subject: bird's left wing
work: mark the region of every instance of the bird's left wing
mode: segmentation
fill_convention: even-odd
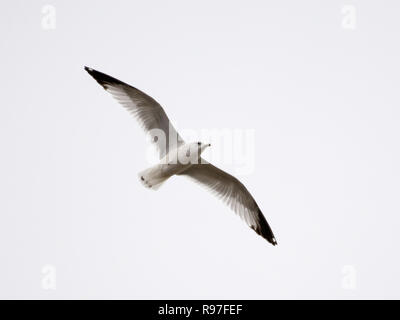
[[[154,142],[159,150],[160,158],[164,157],[168,152],[183,143],[183,139],[179,135],[169,120],[165,112],[159,103],[151,97],[138,89],[110,76],[85,66],[85,69],[92,77],[138,120],[140,124],[146,132],[151,134],[152,142]],[[159,139],[158,130],[162,130],[165,136],[165,140]]]
[[[189,177],[193,179],[197,182],[205,186],[230,206],[232,210],[238,214],[255,232],[274,245],[278,244],[270,227],[253,197],[242,183],[236,178],[202,159],[201,158],[202,163],[193,165],[181,174]]]

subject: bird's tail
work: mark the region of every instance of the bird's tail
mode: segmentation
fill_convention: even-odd
[[[144,170],[140,172],[139,173],[138,175],[141,182],[145,187],[151,189],[156,190],[171,176],[166,176],[162,174],[162,172],[158,166],[156,166]]]

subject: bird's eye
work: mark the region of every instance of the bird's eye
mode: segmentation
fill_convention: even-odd
[[[199,147],[201,144],[201,142],[198,142]]]

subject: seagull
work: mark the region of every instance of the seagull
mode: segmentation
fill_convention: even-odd
[[[213,165],[201,157],[201,153],[212,145],[199,142],[186,143],[178,133],[169,120],[164,110],[158,102],[148,95],[136,88],[108,75],[85,66],[86,71],[108,92],[125,108],[136,118],[143,129],[151,138],[159,152],[160,160],[158,164],[139,173],[140,182],[147,188],[156,190],[169,178],[175,175],[188,177],[205,187],[220,198],[237,214],[259,235],[275,246],[277,242],[270,227],[255,200],[243,184],[236,178]]]

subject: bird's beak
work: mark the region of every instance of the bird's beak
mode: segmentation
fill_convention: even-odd
[[[208,147],[211,147],[211,144],[208,144]]]

